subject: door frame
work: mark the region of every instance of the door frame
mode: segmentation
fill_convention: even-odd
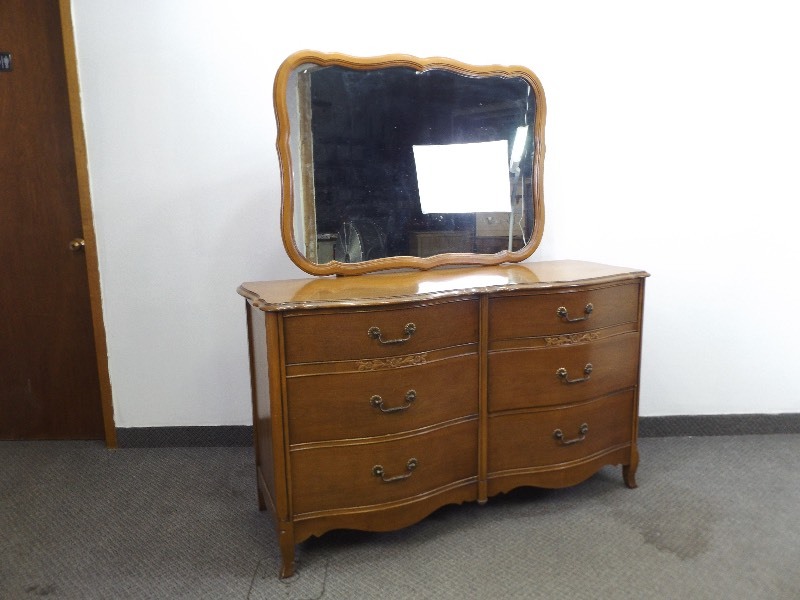
[[[88,162],[82,116],[76,52],[70,0],[59,0],[59,7],[72,131],[81,219],[88,278],[88,283],[100,394],[106,446],[110,448],[117,448],[117,438],[114,420],[112,394],[108,364],[106,333],[103,315],[96,236],[94,228],[88,169]]]

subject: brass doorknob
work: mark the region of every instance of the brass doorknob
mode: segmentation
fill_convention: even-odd
[[[81,250],[85,247],[85,240],[82,238],[73,238],[69,243],[69,249],[75,252]]]

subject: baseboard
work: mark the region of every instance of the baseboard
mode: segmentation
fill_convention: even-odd
[[[800,412],[779,414],[710,415],[692,415],[639,417],[639,437],[668,437],[777,434],[781,433],[800,434]],[[218,447],[251,446],[253,442],[252,427],[247,425],[235,426],[204,426],[117,428],[117,444],[119,448],[169,447]]]
[[[247,424],[241,426],[201,426],[117,428],[117,447],[122,448],[192,447],[220,447],[253,446],[253,428]]]
[[[800,413],[784,413],[782,414],[741,414],[719,415],[689,415],[646,417],[640,417],[639,424],[639,437],[671,437],[741,435],[757,435],[787,433],[795,434],[800,433]]]

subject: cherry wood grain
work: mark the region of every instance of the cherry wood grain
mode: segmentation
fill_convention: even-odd
[[[388,357],[478,342],[478,300],[469,299],[446,299],[413,306],[385,307],[378,309],[352,309],[335,312],[317,311],[289,314],[285,316],[284,325],[286,336],[286,364]],[[376,326],[381,332],[381,339],[369,336],[369,330]],[[409,323],[414,325],[414,333],[408,334],[403,330]],[[392,343],[387,343],[395,340],[405,340]]]
[[[528,407],[548,406],[578,402],[616,390],[635,386],[638,380],[639,337],[635,332],[592,342],[538,349],[496,352],[490,352],[488,381],[489,407],[491,411],[498,411]],[[584,380],[567,384],[556,372],[561,368],[566,368],[568,380]],[[588,378],[583,370],[588,363],[593,366]]]
[[[412,497],[457,482],[477,479],[477,415],[467,419],[441,425],[429,430],[412,432],[408,434],[357,440],[347,443],[313,446],[291,451],[293,490],[293,505],[295,514],[322,512],[350,507],[375,505]],[[384,467],[386,479],[399,478],[388,483],[372,472],[376,465]],[[418,462],[416,468],[407,471],[407,462],[413,458]]]
[[[245,283],[238,290],[247,299],[260,502],[274,512],[282,558],[281,577],[293,574],[295,545],[309,536],[344,527],[382,532],[410,525],[444,504],[486,499],[524,484],[556,488],[579,483],[608,463],[622,465],[625,484],[633,488],[639,458],[636,444],[644,271],[573,261],[558,261],[476,269],[449,269],[439,272],[402,272],[333,279]],[[579,306],[597,302],[597,319],[576,323],[578,332],[553,323],[556,305]],[[408,342],[384,345],[367,336],[368,327],[377,326],[394,338],[407,321],[419,326]],[[584,382],[564,383],[555,372],[564,366],[575,379],[588,361],[594,366],[590,378]],[[386,414],[370,403],[373,395],[380,395],[386,408],[408,407]],[[413,402],[403,400],[410,390],[417,392]],[[388,483],[373,472],[379,464]],[[561,440],[553,436],[555,429],[563,430]],[[413,457],[416,468],[406,467]]]
[[[478,415],[478,353],[473,352],[451,358],[390,371],[380,370],[354,374],[345,373],[287,378],[287,405],[289,436],[293,444],[347,438],[351,436],[368,437],[413,430],[469,415]],[[382,401],[381,407],[375,406],[371,400],[378,395]],[[406,398],[413,391],[413,401]]]
[[[315,309],[349,306],[377,307],[383,305],[395,305],[442,298],[462,297],[466,295],[535,290],[567,291],[578,286],[603,283],[626,282],[648,276],[646,272],[636,269],[612,266],[582,261],[563,260],[559,261],[527,262],[519,264],[484,267],[458,267],[428,271],[402,271],[387,273],[376,273],[355,277],[330,277],[252,282],[243,283],[237,291],[260,310],[286,312],[301,309]]]
[[[377,505],[355,506],[334,511],[300,514],[295,516],[292,524],[295,541],[299,543],[312,536],[319,536],[334,529],[353,529],[378,532],[390,531],[413,525],[443,506],[450,504],[458,504],[477,500],[475,478],[469,478],[438,488],[429,490],[423,493],[396,501]],[[281,573],[282,578],[288,576]]]
[[[623,323],[636,323],[638,316],[638,303],[639,287],[634,282],[600,287],[592,287],[580,290],[565,290],[549,293],[524,293],[493,297],[491,301],[489,331],[489,341],[535,336],[577,333]],[[561,308],[567,309],[567,317],[560,317],[557,311]],[[586,314],[587,305],[591,305],[591,312]],[[582,319],[571,321],[567,319]]]
[[[502,493],[506,493],[516,488],[527,486],[553,489],[574,486],[586,480],[595,474],[603,467],[609,465],[622,465],[623,477],[626,470],[634,470],[630,464],[632,455],[635,451],[635,446],[626,445],[621,447],[614,447],[591,456],[582,458],[576,461],[538,467],[526,467],[521,469],[498,472],[487,476],[487,489],[490,497]]]
[[[489,433],[490,445],[488,453],[489,473],[496,476],[498,472],[568,463],[581,460],[615,447],[631,444],[631,416],[633,405],[633,390],[629,389],[589,401],[542,411],[526,411],[492,414],[489,419]],[[563,433],[562,440],[557,439],[553,434],[557,429]],[[583,435],[580,429],[585,423],[589,430]]]

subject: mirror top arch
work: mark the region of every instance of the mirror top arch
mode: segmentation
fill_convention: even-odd
[[[522,66],[477,66],[442,57],[420,58],[403,54],[363,57],[306,50],[291,54],[279,67],[274,82],[274,103],[278,129],[277,144],[282,182],[281,233],[286,252],[296,265],[312,275],[351,275],[390,269],[427,269],[449,265],[494,265],[521,261],[531,256],[541,241],[544,225],[542,178],[546,105],[542,87],[534,72]],[[459,157],[455,163],[446,162],[450,155]]]

